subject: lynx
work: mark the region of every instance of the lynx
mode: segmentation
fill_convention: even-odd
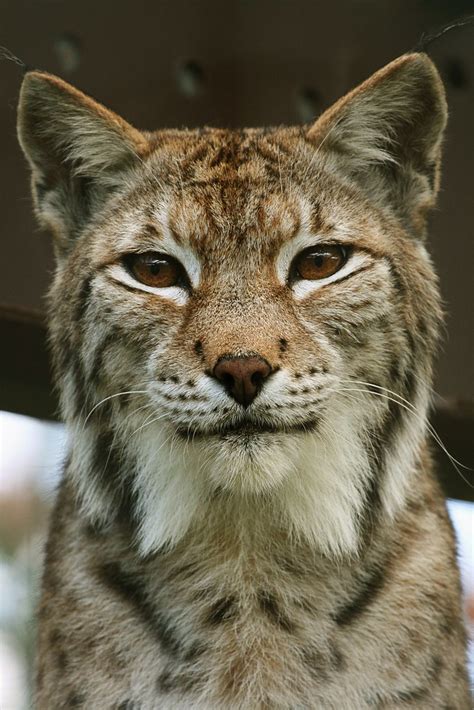
[[[50,527],[38,623],[36,699],[39,710],[73,707],[122,710],[189,709],[415,708],[465,710],[470,706],[460,588],[453,534],[430,458],[428,413],[433,362],[442,315],[436,277],[425,247],[426,218],[438,191],[441,144],[448,112],[439,73],[425,53],[412,53],[397,58],[331,107],[313,125],[239,130],[223,129],[140,131],[57,77],[36,70],[26,73],[19,102],[19,139],[31,170],[37,217],[53,234],[58,265],[49,296],[50,337],[63,417],[70,433],[70,450]]]

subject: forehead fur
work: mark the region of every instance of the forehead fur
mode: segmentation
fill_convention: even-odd
[[[173,133],[172,138],[162,133],[155,134],[158,144],[148,157],[148,163],[155,177],[166,182],[174,203],[169,212],[170,225],[178,237],[198,231],[202,235],[212,230],[239,241],[250,235],[255,238],[255,229],[261,236],[280,229],[283,237],[292,235],[298,228],[302,190],[298,179],[304,164],[311,160],[312,151],[306,146],[300,130],[292,129],[225,131],[214,129],[207,129],[202,131]]]
[[[146,173],[149,184],[159,189],[161,204],[169,209],[172,201],[191,193],[200,206],[201,233],[213,232],[233,244],[240,239],[252,244],[256,233],[262,238],[279,222],[283,234],[293,229],[286,224],[289,212],[269,196],[283,194],[291,207],[290,223],[302,218],[295,215],[295,204],[304,196],[311,204],[310,220],[321,211],[318,202],[338,203],[338,218],[344,205],[344,194],[366,197],[364,207],[393,216],[406,230],[423,237],[426,212],[432,206],[437,188],[441,137],[447,117],[443,89],[434,65],[424,54],[410,54],[397,59],[347,95],[311,126],[230,131],[219,129],[180,131],[141,132],[55,76],[30,71],[22,85],[18,126],[20,141],[32,168],[34,191],[39,218],[54,232],[59,250],[64,254],[108,202],[108,195],[122,191],[129,176]],[[174,209],[173,220],[182,222],[186,211]],[[146,209],[153,209],[154,193],[148,190]],[[310,231],[318,231],[318,223]]]
[[[247,249],[251,251],[257,247],[263,253],[275,249],[301,231],[316,234],[328,232],[334,225],[355,222],[356,231],[364,231],[368,221],[367,214],[377,212],[375,205],[369,206],[357,186],[344,181],[338,173],[325,168],[324,156],[320,157],[306,138],[303,128],[280,128],[264,130],[252,129],[237,131],[210,129],[198,131],[164,131],[153,134],[151,151],[135,169],[130,189],[119,202],[118,210],[133,212],[134,220],[144,225],[151,224],[158,229],[169,229],[177,242],[189,244],[199,253],[208,255],[215,250]]]

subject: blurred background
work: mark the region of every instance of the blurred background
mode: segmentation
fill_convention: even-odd
[[[474,13],[474,0],[277,0],[148,0],[124,1],[4,0],[0,4],[0,42],[30,67],[58,74],[119,113],[136,126],[148,129],[199,125],[236,126],[309,122],[340,96],[384,64],[415,46],[422,36],[457,18]],[[0,319],[0,658],[0,710],[22,710],[29,707],[33,620],[45,525],[67,445],[51,385],[44,326],[44,298],[54,269],[49,237],[39,232],[33,220],[29,191],[29,177],[15,135],[16,106],[22,71],[13,61],[0,61],[0,192],[1,198]],[[447,90],[450,113],[439,207],[432,216],[430,247],[440,277],[447,313],[446,333],[438,367],[433,423],[450,453],[467,466],[474,467],[473,442],[474,428],[473,323],[474,205],[472,181],[474,146],[474,30],[474,26],[446,33],[428,48],[441,73]],[[473,473],[467,469],[457,472],[445,454],[438,450],[437,470],[450,500],[449,508],[458,534],[467,616],[474,627],[474,550]]]

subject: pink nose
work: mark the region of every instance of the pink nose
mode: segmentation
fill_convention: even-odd
[[[254,356],[240,356],[234,357],[228,356],[224,356],[219,359],[216,364],[213,371],[213,376],[221,382],[228,393],[232,397],[245,408],[249,406],[253,401],[262,387],[264,382],[272,372],[272,369],[268,362],[261,357],[253,355]]]

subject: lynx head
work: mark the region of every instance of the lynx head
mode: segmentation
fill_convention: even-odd
[[[367,519],[395,515],[416,472],[425,429],[431,366],[440,316],[436,279],[423,244],[426,218],[437,192],[441,140],[446,120],[444,92],[436,69],[424,54],[407,54],[392,62],[334,105],[311,126],[232,131],[215,129],[142,132],[56,77],[36,71],[25,75],[19,106],[19,139],[31,168],[37,218],[54,233],[58,267],[50,295],[50,332],[63,413],[72,433],[72,458],[68,469],[88,517],[106,524],[125,511],[135,522],[144,553],[175,542],[214,509],[257,511],[331,555],[357,551]]]

